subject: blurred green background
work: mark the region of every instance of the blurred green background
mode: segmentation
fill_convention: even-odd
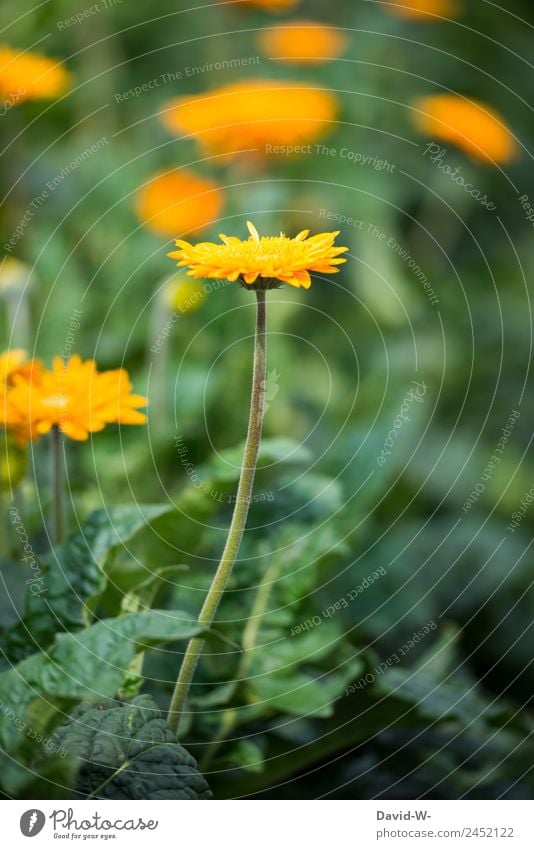
[[[163,602],[197,611],[224,539],[247,420],[255,298],[236,285],[212,291],[199,309],[180,316],[159,354],[150,350],[165,321],[159,291],[174,269],[166,254],[173,244],[151,233],[134,215],[134,194],[156,170],[187,165],[225,187],[226,203],[220,220],[202,236],[244,235],[248,218],[264,233],[334,230],[341,215],[365,222],[363,227],[342,225],[339,241],[350,249],[340,275],[315,279],[309,292],[286,287],[269,295],[269,408],[264,420],[264,452],[243,549],[219,616],[220,629],[240,645],[247,620],[257,624],[256,647],[238,694],[223,691],[239,669],[240,653],[229,644],[204,658],[193,700],[196,710],[180,737],[201,763],[224,715],[230,726],[205,771],[217,797],[257,794],[262,798],[458,798],[528,798],[532,792],[532,540],[534,509],[527,506],[517,527],[508,528],[532,486],[531,285],[534,237],[519,197],[534,195],[530,148],[533,14],[530,3],[515,1],[510,8],[466,0],[462,17],[449,21],[401,20],[372,0],[304,0],[287,17],[237,5],[161,0],[153,7],[122,0],[64,31],[57,23],[89,7],[85,2],[2,0],[0,22],[5,42],[62,58],[75,78],[72,90],[57,102],[25,103],[2,117],[2,231],[6,242],[31,202],[76,157],[103,138],[100,147],[48,194],[11,254],[31,268],[26,298],[31,318],[30,351],[48,360],[61,351],[73,310],[82,311],[75,349],[104,368],[127,367],[137,391],[152,398],[148,428],[108,429],[84,445],[68,445],[71,528],[95,508],[130,502],[174,502],[179,510],[141,535],[115,563],[114,587],[102,611],[114,615],[123,574],[134,557],[140,571],[186,563],[188,572],[162,587]],[[336,93],[341,110],[323,143],[357,152],[361,161],[321,154],[219,164],[191,140],[169,136],[157,114],[167,99],[253,76],[306,81]],[[498,167],[477,163],[449,144],[446,160],[497,206],[489,212],[423,155],[428,139],[415,128],[411,103],[420,96],[449,90],[482,100],[500,113],[521,147],[516,161]],[[343,28],[349,44],[341,57],[314,67],[290,66],[263,56],[256,41],[258,30],[302,16]],[[45,450],[39,443],[32,452],[24,494],[29,525],[44,548],[41,518],[47,499]],[[186,75],[120,103],[116,95],[150,80],[205,63],[261,55],[254,67]],[[178,658],[163,650],[147,657],[148,688],[163,707],[168,701]],[[322,615],[380,568],[380,577],[329,616]],[[20,344],[11,311],[6,308],[2,347]],[[517,414],[496,468],[486,471],[515,410]],[[409,260],[413,257],[438,299],[432,304]],[[400,648],[430,622],[433,628],[399,659]],[[291,629],[315,616],[321,623],[290,640]],[[345,691],[367,674],[373,682]],[[361,163],[384,159],[391,168]],[[393,431],[390,453],[380,455]]]

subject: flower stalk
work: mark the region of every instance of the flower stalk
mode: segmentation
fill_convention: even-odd
[[[50,460],[52,491],[52,545],[59,545],[64,541],[65,529],[64,477],[63,472],[63,461],[62,454],[63,442],[61,432],[57,425],[51,429],[50,440]]]
[[[208,629],[212,624],[238,554],[245,527],[251,499],[260,443],[264,405],[266,365],[266,299],[265,290],[257,288],[256,292],[257,300],[257,315],[254,348],[254,359],[249,421],[242,466],[234,510],[225,546],[216,572],[197,620]],[[188,644],[176,684],[168,715],[168,726],[176,733],[195,671],[204,645],[203,638],[194,638]]]

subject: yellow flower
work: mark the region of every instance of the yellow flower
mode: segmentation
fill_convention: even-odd
[[[424,19],[437,21],[439,17],[448,18],[452,18],[457,17],[462,12],[456,0],[389,0],[389,2],[385,7],[388,12],[397,17],[411,19]]]
[[[276,288],[280,282],[299,287],[309,288],[311,284],[310,271],[321,273],[335,273],[339,271],[336,266],[347,261],[338,256],[349,248],[334,246],[334,240],[340,231],[320,234],[308,238],[310,230],[303,230],[293,240],[282,233],[276,237],[260,237],[254,225],[247,221],[250,236],[245,242],[236,237],[219,236],[223,244],[207,243],[191,244],[181,240],[175,241],[179,250],[168,254],[172,258],[178,260],[178,266],[189,267],[188,275],[197,278],[225,279],[255,288]]]
[[[301,82],[292,82],[263,79],[252,79],[212,90],[200,95],[176,98],[168,103],[161,119],[170,131],[179,134],[189,134],[199,140],[210,153],[234,153],[247,148],[263,148],[263,153],[277,152],[269,148],[284,145],[297,145],[310,142],[320,137],[334,120],[337,113],[337,101],[330,93]]]
[[[346,48],[347,40],[341,32],[332,27],[310,20],[300,20],[262,30],[258,38],[260,49],[268,56],[288,63],[299,64],[320,64],[340,56]]]
[[[0,353],[0,423],[6,425],[7,405],[7,397],[15,382],[15,378],[20,377],[30,383],[41,371],[40,360],[27,360],[26,350],[20,349],[11,349]],[[26,428],[17,428],[17,440],[22,443],[30,437]]]
[[[26,362],[26,352],[22,349],[11,349],[0,353],[0,384],[4,392],[6,387],[12,380],[15,375],[26,371],[31,364]]]
[[[12,292],[19,292],[24,289],[30,277],[31,272],[31,268],[26,264],[13,257],[4,257],[0,264],[0,295],[6,295]]]
[[[158,235],[171,238],[182,232],[198,233],[219,217],[224,201],[223,192],[215,182],[198,176],[191,171],[183,170],[159,172],[143,187],[137,192],[135,207],[138,218],[146,227]]]
[[[183,314],[196,311],[204,302],[206,298],[206,293],[202,284],[195,280],[178,277],[169,281],[164,291],[164,297],[165,303],[169,310]]]
[[[17,51],[6,45],[0,45],[0,98],[4,100],[11,99],[15,102],[37,99],[44,99],[57,97],[65,93],[70,85],[70,75],[60,60],[50,58],[37,53]]]
[[[3,424],[14,431],[21,439],[28,438],[34,439],[50,431],[55,425],[67,436],[75,440],[86,440],[89,433],[102,430],[108,423],[133,424],[144,424],[147,416],[137,410],[148,403],[146,398],[131,393],[132,388],[126,371],[122,369],[99,372],[93,360],[82,361],[78,355],[74,355],[65,363],[61,357],[54,358],[52,370],[42,369],[32,376],[20,374],[14,376],[12,386],[7,390],[3,407]]]
[[[518,148],[513,136],[500,115],[484,103],[473,100],[468,100],[453,94],[438,94],[421,98],[414,103],[416,111],[414,118],[416,125],[426,134],[434,138],[454,144],[475,159],[487,163],[507,163],[517,157]]]

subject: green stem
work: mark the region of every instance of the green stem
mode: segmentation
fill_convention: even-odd
[[[50,452],[52,493],[52,541],[53,545],[58,545],[62,543],[64,539],[65,524],[64,511],[64,497],[62,453],[62,446],[63,446],[61,433],[58,427],[54,426],[51,431]]]
[[[281,563],[275,561],[265,572],[257,590],[252,609],[243,633],[242,645],[243,653],[236,674],[237,683],[244,681],[249,671],[253,656],[253,652],[256,647],[258,634],[264,617],[266,613],[273,585],[279,574]],[[234,708],[228,708],[222,713],[219,729],[200,762],[201,771],[206,771],[220,747],[234,729],[239,720],[238,711]]]
[[[254,350],[254,362],[249,422],[241,472],[234,511],[223,554],[199,615],[198,621],[209,628],[212,624],[236,559],[243,535],[251,498],[261,435],[265,389],[266,359],[266,324],[265,291],[257,290],[257,317]],[[176,684],[168,716],[168,726],[176,732],[195,670],[205,641],[199,637],[189,642]]]

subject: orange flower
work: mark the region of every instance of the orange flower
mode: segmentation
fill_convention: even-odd
[[[336,273],[340,270],[336,266],[347,261],[339,256],[349,248],[335,246],[334,241],[339,231],[319,234],[309,238],[309,230],[303,230],[293,240],[282,233],[277,237],[261,237],[253,224],[247,222],[250,237],[245,242],[236,237],[219,236],[223,244],[207,243],[192,244],[181,240],[175,241],[180,250],[167,254],[178,261],[178,266],[189,267],[188,275],[197,278],[227,279],[252,288],[276,288],[279,282],[308,289],[311,284],[310,271],[321,273]]]
[[[41,365],[38,360],[27,360],[26,350],[20,349],[11,349],[0,353],[0,423],[7,424],[6,420],[7,410],[7,397],[11,389],[14,385],[16,377],[20,377],[30,383],[40,373]],[[18,442],[25,442],[28,438],[28,432],[19,427],[17,434]]]
[[[199,177],[192,172],[184,170],[160,172],[138,191],[135,206],[137,215],[146,227],[158,235],[171,238],[182,232],[198,233],[219,217],[224,201],[224,194],[215,182]]]
[[[341,32],[332,27],[310,20],[300,20],[262,30],[258,38],[260,49],[268,56],[294,64],[319,64],[338,57],[345,49],[347,40]]]
[[[7,385],[11,384],[15,374],[28,373],[33,364],[26,361],[26,352],[22,349],[11,349],[0,353],[0,384],[3,392]]]
[[[264,148],[264,153],[275,152],[271,147],[297,145],[312,141],[321,136],[334,120],[337,112],[337,103],[332,95],[305,83],[257,79],[252,79],[209,91],[200,96],[178,98],[169,102],[162,117],[165,124],[171,132],[189,134],[197,138],[210,153],[235,153],[245,148],[257,147]]]
[[[456,145],[473,158],[486,163],[508,163],[516,157],[518,149],[512,134],[505,124],[501,116],[484,103],[472,100],[467,100],[453,94],[438,94],[421,98],[414,103],[416,111],[415,118],[416,125],[427,135]]]
[[[3,408],[4,425],[11,429],[21,438],[37,438],[56,426],[67,436],[75,440],[86,440],[90,432],[101,431],[108,423],[133,424],[144,424],[147,416],[137,410],[148,403],[146,398],[131,393],[132,388],[126,371],[122,369],[99,372],[93,360],[82,361],[78,355],[74,355],[65,363],[61,357],[54,357],[52,370],[42,369],[30,379],[27,375],[14,375],[13,384],[7,391]]]
[[[389,0],[388,4],[385,8],[391,14],[397,17],[411,19],[432,19],[436,22],[440,17],[447,18],[459,17],[461,10],[455,0]]]
[[[288,11],[296,7],[301,0],[243,0],[246,4],[258,7],[266,10],[280,13]]]
[[[68,90],[70,83],[70,75],[60,60],[49,58],[36,53],[17,51],[5,45],[0,45],[0,97],[4,100],[11,99],[16,102],[34,99],[44,99],[57,97],[63,94]]]

